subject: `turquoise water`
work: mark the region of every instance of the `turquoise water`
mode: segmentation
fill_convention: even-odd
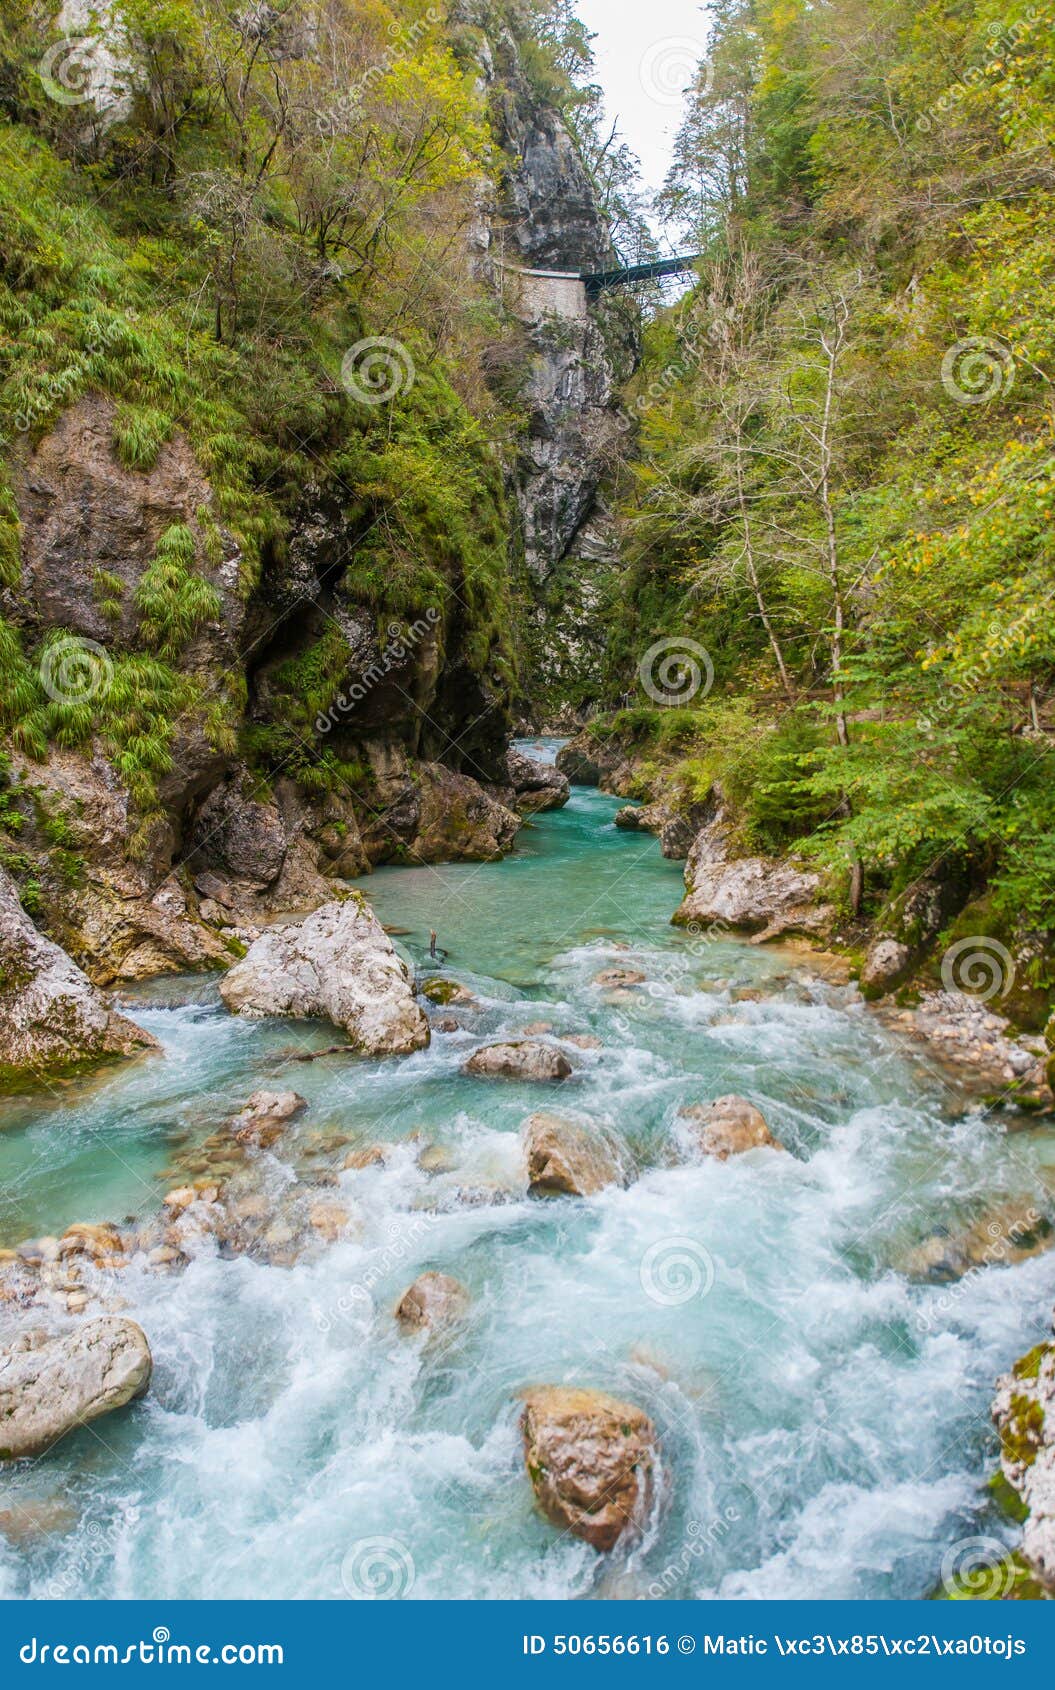
[[[207,1241],[182,1276],[126,1271],[115,1292],[148,1333],[157,1362],[153,1388],[144,1402],[68,1439],[43,1462],[5,1474],[6,1506],[63,1503],[65,1524],[15,1546],[0,1535],[0,1595],[312,1597],[366,1594],[377,1580],[413,1597],[916,1596],[932,1587],[949,1544],[1005,1530],[987,1512],[984,1485],[993,1461],[987,1410],[996,1373],[1041,1335],[1055,1295],[1055,1256],[975,1274],[956,1287],[911,1286],[895,1269],[900,1250],[1006,1196],[1048,1203],[1055,1144],[1040,1128],[1010,1135],[969,1107],[944,1076],[896,1043],[847,988],[818,977],[795,953],[693,938],[668,926],[682,883],[653,840],[614,829],[615,801],[578,788],[567,810],[539,818],[504,864],[381,870],[362,887],[423,974],[430,927],[450,954],[445,970],[477,999],[427,1051],[397,1062],[293,1061],[332,1042],[331,1029],[237,1022],[222,1012],[212,983],[170,981],[139,995],[133,1011],[163,1041],[166,1055],[9,1111],[0,1140],[0,1245],[77,1221],[150,1214],[173,1181],[166,1169],[263,1083],[295,1086],[310,1103],[295,1146],[332,1134],[393,1146],[385,1165],[343,1172],[344,1146],[320,1163],[337,1178],[322,1194],[351,1213],[353,1235],[287,1267],[220,1255]],[[608,1559],[557,1533],[535,1513],[517,1435],[518,1393],[533,1383],[590,1383],[640,1403],[654,1418],[662,1446],[661,1499],[643,1540]],[[637,1177],[588,1201],[533,1202],[525,1198],[518,1128],[539,1107],[585,1115],[618,1139]],[[460,1068],[477,1046],[535,1023],[600,1040],[599,1050],[572,1050],[576,1073],[560,1090],[466,1079]],[[750,1096],[789,1149],[694,1166],[677,1134],[678,1106],[732,1091]],[[454,1273],[472,1293],[465,1323],[429,1344],[400,1336],[391,1313],[402,1290],[426,1267]],[[295,1147],[284,1140],[261,1170],[273,1195],[294,1179]],[[640,969],[648,984],[629,993],[605,992],[594,976],[615,965]]]

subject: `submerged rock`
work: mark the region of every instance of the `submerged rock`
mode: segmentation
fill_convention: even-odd
[[[396,1318],[405,1329],[412,1330],[432,1329],[458,1319],[468,1307],[469,1297],[467,1290],[457,1279],[439,1272],[431,1271],[420,1276],[403,1295],[396,1309]]]
[[[1012,1265],[1040,1254],[1055,1246],[1055,1234],[1050,1219],[1031,1204],[1005,1204],[983,1215],[971,1225],[955,1233],[946,1230],[936,1233],[900,1257],[896,1265],[899,1271],[911,1279],[941,1284],[956,1281],[972,1271],[992,1266]]]
[[[344,901],[328,904],[303,920],[274,927],[264,934],[222,980],[220,992],[229,1010],[250,1016],[325,1017],[344,1030],[356,1048],[368,1055],[405,1054],[426,1047],[429,1041],[428,1021],[414,997],[409,974],[373,912],[357,894]]]
[[[646,975],[637,969],[614,967],[603,970],[594,977],[593,983],[601,988],[618,990],[632,988],[645,983]]]
[[[730,1094],[707,1104],[690,1106],[680,1112],[679,1119],[688,1123],[699,1149],[706,1155],[725,1162],[729,1157],[759,1148],[770,1148],[781,1150],[785,1148],[772,1134],[763,1114],[746,1099]]]
[[[142,1329],[130,1320],[106,1317],[83,1324],[70,1333],[51,1338],[39,1330],[24,1334],[12,1347],[0,1353],[0,1459],[15,1459],[42,1454],[70,1431],[120,1407],[144,1393],[150,1381],[153,1360]]]
[[[62,950],[38,931],[23,909],[12,879],[0,868],[0,1083],[15,1084],[76,1070],[93,1063],[161,1048],[152,1036],[110,1008],[100,992]]]
[[[293,1091],[274,1092],[260,1089],[252,1095],[231,1125],[232,1134],[239,1144],[269,1149],[282,1134],[290,1122],[307,1108],[307,1102]]]
[[[613,1149],[597,1131],[581,1122],[548,1113],[537,1113],[525,1122],[522,1132],[531,1194],[537,1196],[567,1195],[589,1196],[613,1184],[622,1183],[623,1173]]]
[[[563,1081],[573,1073],[571,1064],[561,1052],[549,1046],[529,1040],[486,1046],[476,1052],[465,1065],[464,1072],[477,1077],[518,1079],[544,1082]]]
[[[639,1408],[596,1391],[564,1387],[543,1387],[527,1392],[521,1423],[526,1464],[540,1508],[553,1523],[602,1551],[610,1551],[628,1531],[641,1529],[654,1498],[654,1472],[657,1454],[655,1428],[647,1415]]]

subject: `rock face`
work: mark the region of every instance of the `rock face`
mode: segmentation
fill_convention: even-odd
[[[535,1081],[562,1081],[570,1077],[572,1070],[571,1064],[561,1052],[531,1039],[488,1046],[474,1053],[465,1066],[465,1073],[479,1077]]]
[[[992,1416],[1001,1436],[1001,1473],[1028,1512],[1024,1522],[1021,1553],[1037,1575],[1049,1596],[1055,1592],[1055,1343],[1041,1344],[1018,1361],[1010,1373],[999,1381]]]
[[[832,907],[821,902],[822,876],[788,861],[759,857],[731,858],[725,815],[720,813],[699,833],[690,853],[685,870],[687,896],[673,918],[677,926],[725,927],[733,932],[752,935],[760,943],[792,933],[821,937],[829,928],[835,916]]]
[[[159,1048],[153,1037],[110,1008],[96,988],[62,950],[38,932],[23,909],[11,878],[0,868],[0,1080],[13,1083],[75,1070],[87,1064]]]
[[[428,1021],[414,998],[409,974],[379,922],[360,897],[353,896],[342,902],[328,904],[302,921],[274,927],[261,936],[221,982],[221,994],[227,1007],[236,1013],[262,1017],[327,1018],[347,1033],[353,1046],[367,1055],[405,1054],[425,1047],[429,1041]]]
[[[616,814],[615,825],[623,830],[653,833],[660,840],[661,854],[669,860],[683,860],[687,858],[698,835],[708,819],[708,805],[693,805],[686,809],[675,807],[665,799],[643,805],[627,805]]]
[[[468,1294],[464,1286],[452,1276],[432,1271],[420,1276],[401,1298],[396,1311],[396,1318],[405,1329],[414,1331],[433,1329],[449,1323],[462,1315],[468,1306]]]
[[[522,1134],[531,1195],[543,1197],[561,1195],[590,1196],[610,1185],[622,1183],[623,1171],[613,1149],[598,1132],[581,1122],[547,1113],[536,1113],[525,1122]]]
[[[90,1321],[70,1333],[52,1338],[37,1330],[23,1335],[11,1349],[0,1353],[0,1460],[40,1455],[70,1431],[128,1403],[148,1389],[152,1368],[151,1350],[141,1329],[132,1321],[108,1317]]]
[[[641,1409],[599,1392],[561,1387],[544,1387],[528,1392],[521,1423],[526,1463],[540,1508],[555,1525],[586,1541],[599,1551],[610,1551],[626,1533],[640,1530],[646,1520],[655,1494],[656,1433],[649,1417]]]
[[[516,808],[523,814],[534,814],[561,808],[570,800],[570,785],[568,779],[554,766],[541,763],[512,748],[507,759],[509,782],[515,796]]]
[[[780,1150],[784,1148],[772,1134],[762,1113],[746,1099],[730,1094],[708,1104],[691,1106],[681,1112],[679,1119],[688,1122],[699,1148],[705,1155],[723,1161],[734,1155],[758,1148],[771,1148]]]
[[[951,919],[963,909],[969,895],[970,881],[964,868],[951,858],[935,871],[917,881],[887,907],[879,917],[860,980],[861,990],[867,998],[877,998],[895,990],[909,978],[938,935]]]

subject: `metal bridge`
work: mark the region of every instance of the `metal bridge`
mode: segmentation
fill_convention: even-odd
[[[588,299],[595,300],[605,291],[639,282],[654,280],[691,271],[702,255],[697,253],[670,257],[598,272],[579,272],[579,279],[584,283]]]
[[[598,271],[555,271],[527,268],[499,260],[498,273],[509,279],[518,308],[525,320],[538,320],[551,314],[570,320],[581,320],[587,318],[589,306],[609,290],[673,275],[691,272],[700,255],[692,254],[656,259],[639,264]]]

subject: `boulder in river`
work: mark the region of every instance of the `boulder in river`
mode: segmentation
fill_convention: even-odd
[[[606,989],[619,990],[636,987],[646,982],[646,975],[638,970],[630,968],[613,967],[601,971],[594,978],[594,984]]]
[[[420,1276],[403,1295],[396,1309],[396,1318],[405,1329],[413,1331],[438,1328],[462,1316],[468,1306],[468,1293],[463,1285],[454,1277],[432,1270]]]
[[[547,1197],[557,1195],[590,1196],[611,1185],[622,1183],[623,1171],[612,1148],[596,1130],[579,1121],[547,1113],[536,1113],[525,1122],[522,1132],[531,1195]]]
[[[0,1084],[15,1085],[78,1070],[96,1063],[160,1048],[152,1036],[112,1009],[99,991],[61,948],[40,933],[23,909],[11,877],[0,868]]]
[[[656,1437],[653,1423],[641,1409],[594,1390],[548,1386],[528,1391],[521,1422],[526,1464],[539,1505],[550,1521],[602,1551],[610,1551],[628,1531],[642,1528],[651,1507],[655,1491]]]
[[[896,1266],[909,1279],[950,1284],[972,1271],[1000,1265],[1013,1265],[1043,1253],[1055,1246],[1055,1233],[1050,1218],[1030,1202],[1006,1203],[986,1213],[970,1225],[955,1230],[945,1229],[932,1235],[900,1257]]]
[[[478,1077],[511,1079],[544,1082],[563,1081],[573,1073],[571,1063],[559,1050],[536,1041],[524,1040],[486,1046],[474,1053],[465,1066],[465,1073]]]
[[[307,1108],[306,1101],[293,1091],[280,1091],[258,1090],[249,1099],[239,1114],[231,1123],[232,1134],[239,1144],[261,1148],[271,1148],[292,1120]]]
[[[25,1332],[12,1347],[0,1352],[0,1461],[40,1455],[70,1431],[128,1403],[146,1391],[152,1371],[151,1351],[141,1327],[129,1320],[105,1316],[78,1326],[75,1330],[52,1338],[42,1331]]]
[[[512,747],[507,756],[507,771],[517,810],[522,814],[529,815],[561,808],[570,801],[570,784],[568,778],[553,765],[543,764]]]
[[[759,943],[789,934],[824,935],[834,919],[834,909],[822,901],[822,876],[791,860],[756,857],[732,857],[727,818],[721,810],[697,835],[684,870],[687,894],[673,919],[675,925],[725,928],[733,932],[752,935]]]
[[[367,1055],[404,1054],[424,1048],[430,1042],[427,1019],[415,999],[409,973],[377,919],[359,894],[328,904],[302,920],[277,925],[264,933],[221,982],[221,996],[229,1009],[247,1016],[325,1017],[346,1032],[354,1047]]]
[[[729,1157],[759,1148],[785,1149],[771,1132],[763,1114],[745,1098],[728,1094],[708,1104],[690,1106],[680,1112],[679,1119],[688,1123],[698,1147],[706,1155],[725,1162]]]

